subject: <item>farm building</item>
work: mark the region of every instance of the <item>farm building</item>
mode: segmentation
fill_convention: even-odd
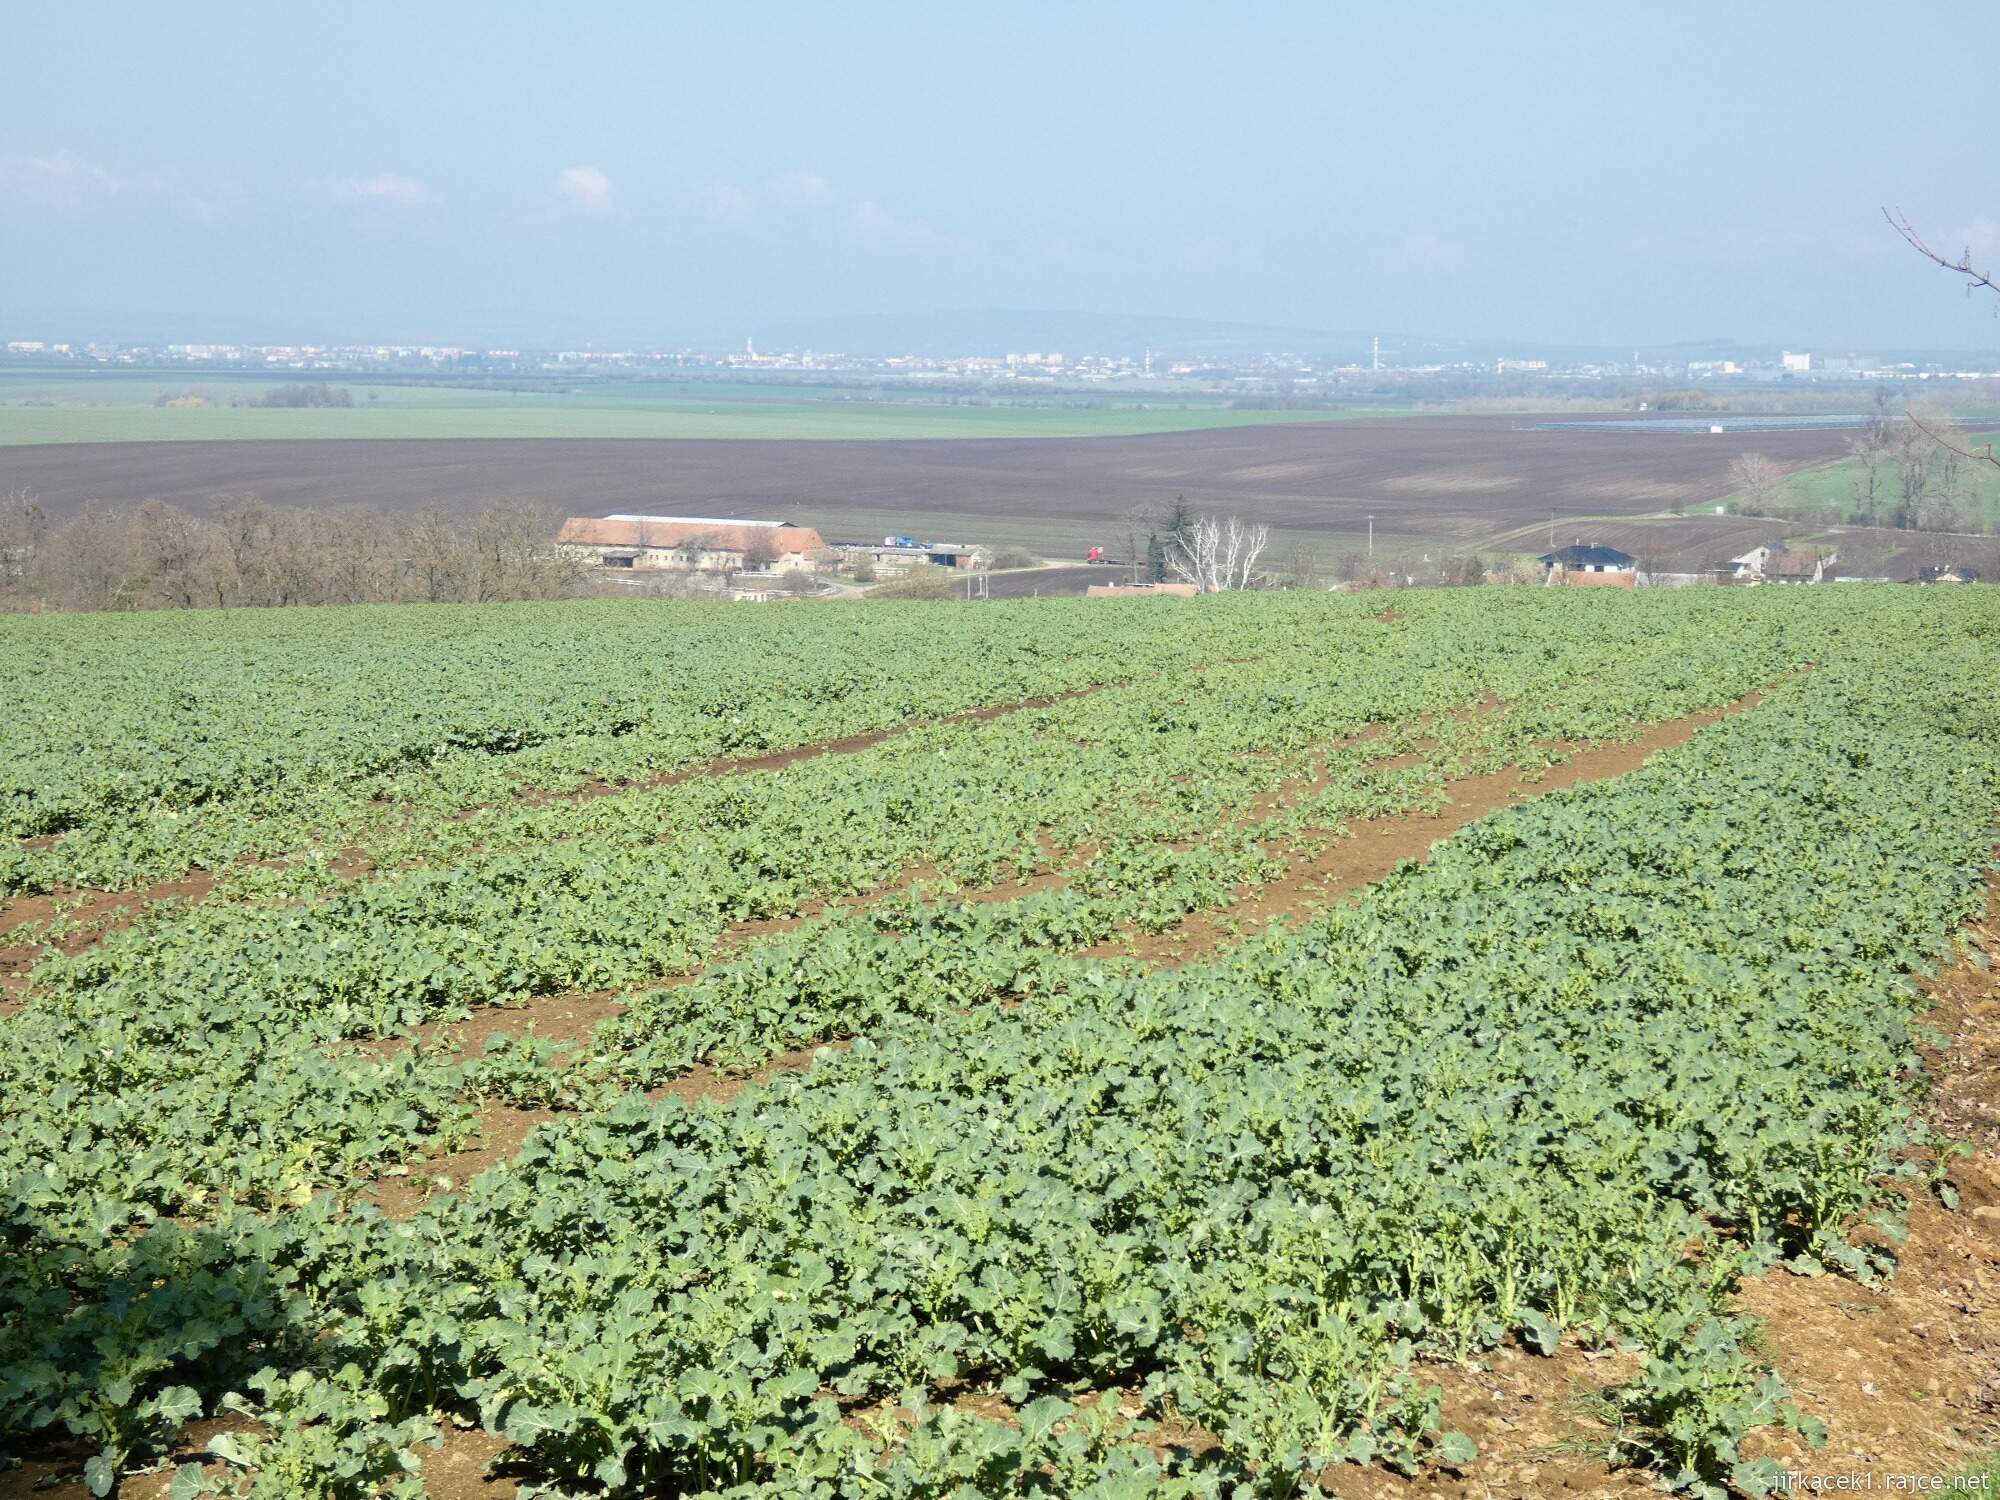
[[[729,571],[752,569],[771,571],[814,570],[834,557],[816,529],[774,521],[620,514],[600,518],[572,517],[563,524],[556,541],[563,550],[606,568]]]
[[[1761,581],[1772,558],[1783,551],[1785,544],[1781,538],[1760,543],[1744,552],[1715,565],[1712,570],[1724,581],[1745,582]]]
[[[860,542],[838,542],[834,548],[843,563],[869,566],[882,576],[897,576],[923,567],[936,566],[964,569],[977,569],[987,566],[987,554],[982,546],[968,543],[920,542],[908,537],[886,537],[880,543]]]
[[[1636,583],[1636,558],[1614,548],[1592,544],[1574,544],[1543,555],[1538,559],[1546,569],[1546,582],[1552,585],[1561,584],[1635,587]]]
[[[1924,565],[1919,567],[1916,577],[1909,581],[1922,585],[1976,583],[1979,578],[1978,572],[1969,566],[1948,563],[1937,565]]]
[[[1834,565],[1838,555],[1815,549],[1796,548],[1779,550],[1766,560],[1762,575],[1765,582],[1787,584],[1815,584],[1833,581],[1836,576]]]

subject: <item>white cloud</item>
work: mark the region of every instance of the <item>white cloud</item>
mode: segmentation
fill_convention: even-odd
[[[727,184],[714,184],[702,190],[698,197],[699,209],[704,220],[712,225],[720,227],[737,227],[749,222],[756,212],[756,201],[750,193],[738,187]]]
[[[1419,229],[1405,235],[1400,245],[1400,260],[1414,269],[1425,271],[1455,271],[1461,269],[1465,260],[1463,248],[1457,243],[1432,231]]]
[[[573,211],[592,216],[609,215],[615,208],[615,188],[610,178],[596,166],[580,165],[565,168],[555,176],[553,187]]]
[[[770,190],[779,201],[789,206],[804,208],[824,206],[832,201],[835,195],[829,183],[817,173],[804,169],[792,169],[779,174],[771,180]]]
[[[863,248],[877,253],[893,255],[920,255],[936,253],[948,247],[945,238],[920,221],[900,219],[874,200],[864,199],[854,204],[848,215],[848,230],[853,240]]]
[[[240,184],[228,178],[191,178],[177,169],[167,168],[132,177],[120,175],[67,149],[40,156],[0,156],[0,201],[55,212],[80,212],[115,201],[153,211],[165,209],[195,223],[214,224],[233,217],[247,205],[248,196]]]
[[[1250,274],[1259,262],[1259,253],[1253,245],[1225,235],[1210,233],[1197,236],[1181,245],[1175,258],[1182,270],[1203,274],[1225,273],[1239,275]]]
[[[83,208],[124,191],[129,184],[106,169],[66,149],[44,156],[0,157],[0,197],[62,209]]]
[[[1980,215],[1955,231],[1950,241],[1953,257],[1960,250],[1970,251],[1975,260],[1985,269],[1984,263],[2000,255],[2000,220],[1988,215]]]
[[[426,183],[415,177],[393,172],[383,172],[366,177],[350,179],[341,184],[342,195],[353,199],[393,204],[416,205],[435,201],[440,195]]]

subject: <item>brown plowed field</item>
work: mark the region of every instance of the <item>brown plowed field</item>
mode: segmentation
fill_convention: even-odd
[[[59,517],[94,501],[122,507],[153,497],[200,510],[236,494],[278,503],[470,510],[497,499],[532,499],[569,511],[784,515],[838,537],[897,529],[1023,544],[1062,554],[1094,541],[1116,549],[1119,513],[1184,493],[1196,507],[1265,522],[1287,534],[1356,537],[1373,511],[1379,533],[1469,547],[1558,518],[1653,516],[1727,493],[1730,460],[1755,450],[1792,469],[1840,457],[1848,438],[1835,430],[1722,435],[1532,429],[1533,418],[1440,416],[1221,429],[1137,437],[898,441],[445,440],[138,443],[0,447],[0,494],[27,490]]]

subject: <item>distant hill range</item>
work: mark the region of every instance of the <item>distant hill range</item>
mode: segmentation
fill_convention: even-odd
[[[1146,349],[1176,360],[1230,357],[1272,352],[1366,360],[1371,334],[1182,318],[1061,311],[959,310],[920,314],[891,314],[825,318],[759,326],[749,331],[760,349],[772,351],[807,349],[872,356],[910,354],[931,357],[1047,352],[1139,355]]]

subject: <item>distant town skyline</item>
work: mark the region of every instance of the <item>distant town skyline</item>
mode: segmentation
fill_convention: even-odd
[[[1328,399],[1386,380],[1476,382],[1482,379],[1630,384],[1660,379],[1744,387],[1785,383],[1979,382],[2000,379],[2000,351],[1976,353],[1786,349],[1736,350],[1724,358],[1698,344],[1653,352],[1542,348],[1530,339],[1487,352],[1370,337],[1294,331],[1318,344],[1155,347],[1090,342],[1062,349],[980,347],[977,342],[918,350],[887,345],[874,350],[786,340],[667,349],[636,345],[550,349],[383,343],[118,342],[9,339],[0,328],[0,373],[185,373],[193,378],[304,377],[366,385],[377,378],[480,384],[523,379],[685,381],[690,374],[808,379],[820,384],[889,381],[974,386],[1032,385],[1145,387],[1185,383],[1206,391]]]
[[[1880,221],[1882,205],[1899,205],[1937,242],[2000,260],[2000,205],[1986,158],[1985,104],[2000,12],[1955,16],[1948,37],[1862,0],[1621,11],[1564,0],[1532,11],[1441,5],[1355,11],[1297,5],[1024,5],[982,13],[912,5],[682,10],[608,3],[572,19],[536,7],[212,4],[156,10],[78,0],[9,15],[10,51],[49,64],[20,70],[0,119],[0,329],[26,338],[672,347],[758,326],[949,307],[1011,307],[1608,347],[1736,340],[1747,345],[1976,350],[2000,346],[2000,325]]]

